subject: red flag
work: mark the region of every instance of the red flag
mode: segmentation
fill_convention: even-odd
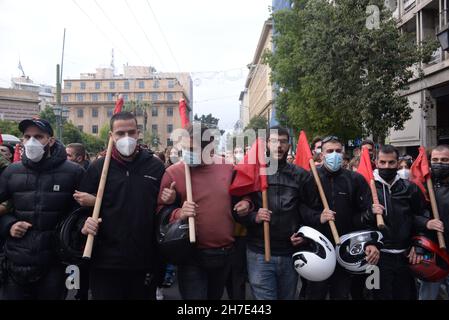
[[[430,176],[429,164],[428,161],[425,149],[422,145],[419,149],[419,154],[417,158],[412,165],[410,169],[410,180],[416,184],[417,184],[423,193],[427,201],[430,201],[426,190],[424,184]]]
[[[188,115],[186,103],[184,99],[180,99],[179,102],[179,111],[181,119],[181,122],[182,128],[186,128],[189,124],[190,123]]]
[[[13,162],[19,162],[21,161],[20,144],[16,144],[15,146],[14,153]]]
[[[265,143],[263,139],[258,138],[240,163],[235,166],[236,175],[229,189],[230,194],[236,196],[242,196],[254,192],[267,190],[268,186],[267,178],[265,170],[266,169],[265,152]]]
[[[296,152],[295,164],[299,167],[300,167],[308,171],[310,171],[310,159],[313,159],[312,155],[307,139],[305,132],[301,130],[298,141]]]
[[[360,161],[357,171],[360,174],[364,177],[368,184],[370,184],[370,181],[374,179],[372,166],[371,159],[368,148],[363,146]]]
[[[116,102],[115,107],[113,113],[114,114],[120,113],[122,110],[122,108],[124,104],[124,100],[122,95],[120,94],[117,101]]]
[[[3,145],[3,140],[2,135],[0,130],[0,145]]]

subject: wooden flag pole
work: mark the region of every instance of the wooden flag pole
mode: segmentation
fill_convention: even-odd
[[[111,136],[109,139],[108,146],[104,163],[101,176],[97,193],[96,198],[94,209],[92,217],[96,222],[98,220],[102,203],[105,186],[107,179],[110,163],[112,152],[113,144],[113,140]],[[83,259],[90,259],[91,257],[93,247],[94,237],[92,234],[89,234],[86,243],[83,254]]]
[[[269,222],[265,221],[264,222],[264,240],[265,258],[265,262],[269,262],[271,258],[270,239],[270,233]],[[268,209],[268,197],[267,190],[263,190],[262,193],[263,207],[264,209]]]
[[[430,201],[434,219],[440,219],[439,214],[438,208],[432,182],[431,178],[427,178],[427,184]],[[439,247],[444,249],[446,248],[444,236],[442,232],[437,231],[437,235],[438,239]]]
[[[319,191],[320,197],[324,207],[324,209],[330,210],[320,179],[313,159],[311,159],[309,161],[312,172]],[[340,245],[341,243],[335,223],[331,220],[328,221],[332,234],[334,241],[336,245]]]
[[[377,204],[376,205],[380,204],[378,197],[374,179],[371,179],[370,182],[370,188],[372,196],[373,202],[373,204]],[[381,215],[376,214],[376,218],[377,226],[379,229],[384,229],[385,227],[383,216]]]
[[[190,169],[189,165],[185,163],[185,175],[186,187],[187,201],[189,202],[193,202],[192,186]],[[189,238],[191,243],[195,243],[196,241],[195,226],[195,221],[194,217],[190,217],[188,218],[189,230]]]

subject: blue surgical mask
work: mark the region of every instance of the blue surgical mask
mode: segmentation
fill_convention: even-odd
[[[190,150],[184,149],[182,151],[182,158],[185,163],[192,167],[199,166],[201,163],[201,154],[196,152],[191,152]]]
[[[326,154],[325,156],[324,163],[327,169],[332,172],[336,172],[336,171],[340,170],[342,163],[343,158],[341,153],[333,152],[334,153]]]

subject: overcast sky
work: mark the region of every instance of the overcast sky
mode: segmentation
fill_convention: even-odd
[[[66,36],[63,78],[78,78],[80,73],[94,72],[97,67],[110,65],[112,47],[115,52],[116,73],[123,73],[123,64],[136,65],[153,65],[158,71],[173,72],[179,71],[191,72],[194,82],[194,112],[200,114],[211,113],[220,119],[220,127],[231,130],[239,115],[238,96],[243,89],[247,73],[246,65],[252,60],[264,21],[269,17],[268,7],[272,0],[70,0],[0,0],[0,87],[10,87],[10,77],[22,74],[18,68],[19,58],[26,74],[35,82],[56,85],[56,64],[61,62],[63,31],[66,27]]]

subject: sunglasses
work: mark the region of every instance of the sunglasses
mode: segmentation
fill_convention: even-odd
[[[328,136],[324,138],[323,137],[322,144],[326,143],[330,141],[336,141],[341,142],[339,138],[336,136]]]

